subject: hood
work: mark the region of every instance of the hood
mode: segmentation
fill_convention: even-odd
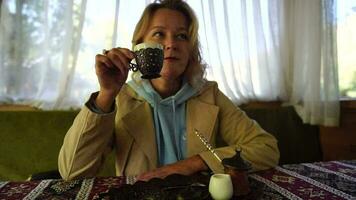
[[[138,83],[138,82],[132,80],[128,82],[128,84],[136,93],[147,101],[151,106],[155,108],[159,103],[159,105],[172,106],[177,106],[183,103],[188,99],[196,94],[197,94],[197,90],[190,86],[190,84],[186,82],[183,83],[183,85],[179,91],[174,95],[168,97],[164,99],[154,90],[151,84],[148,80],[143,80]]]

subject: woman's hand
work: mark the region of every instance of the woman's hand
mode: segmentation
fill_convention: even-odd
[[[146,172],[138,176],[137,179],[143,181],[148,181],[149,179],[156,178],[164,178],[169,175],[174,174],[191,175],[200,171],[208,170],[208,167],[199,155],[194,156],[184,160],[179,161],[175,163],[167,165],[164,166],[148,172]]]
[[[96,61],[95,65],[96,73],[100,85],[100,89],[99,94],[96,100],[97,106],[104,111],[109,112],[116,96],[119,92],[124,83],[126,82],[129,70],[128,66],[130,61],[134,58],[134,54],[129,49],[123,48],[114,48],[109,51],[105,51],[104,55],[99,55],[101,54],[96,55]]]

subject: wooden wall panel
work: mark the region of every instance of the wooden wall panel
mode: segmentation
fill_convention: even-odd
[[[356,159],[356,101],[342,101],[341,104],[340,127],[320,127],[320,138],[323,154],[323,160],[333,160],[352,159]]]

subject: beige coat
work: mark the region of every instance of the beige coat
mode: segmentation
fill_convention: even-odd
[[[137,175],[148,170],[156,169],[158,160],[153,118],[150,105],[143,98],[138,96],[129,86],[125,84],[116,100],[116,108],[113,113],[105,114],[95,114],[85,106],[80,112],[65,137],[58,159],[59,171],[64,179],[95,176],[98,172],[108,152],[114,147],[116,154],[116,175]],[[234,154],[234,150],[239,146],[242,150],[242,156],[252,164],[253,170],[260,170],[269,168],[277,165],[279,158],[279,152],[276,139],[265,131],[253,120],[247,117],[245,113],[233,104],[218,88],[216,82],[208,82],[198,95],[188,100],[186,106],[187,157],[199,154],[213,172],[222,172],[223,168],[216,158],[210,153],[194,133],[195,128],[205,136],[216,149],[217,153],[221,158],[230,157]]]

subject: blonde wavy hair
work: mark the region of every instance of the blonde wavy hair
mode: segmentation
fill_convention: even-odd
[[[200,43],[198,39],[198,30],[199,26],[197,18],[194,12],[190,6],[185,2],[181,0],[164,0],[160,1],[156,1],[148,5],[143,12],[141,17],[136,26],[133,36],[132,43],[132,47],[142,42],[151,20],[156,11],[159,9],[165,8],[177,11],[183,14],[186,18],[189,26],[188,31],[190,50],[191,50],[187,68],[184,73],[185,77],[190,84],[192,86],[198,89],[205,83],[205,70],[206,66],[203,62],[201,55],[200,48]],[[135,77],[135,72],[132,78],[137,80]]]

